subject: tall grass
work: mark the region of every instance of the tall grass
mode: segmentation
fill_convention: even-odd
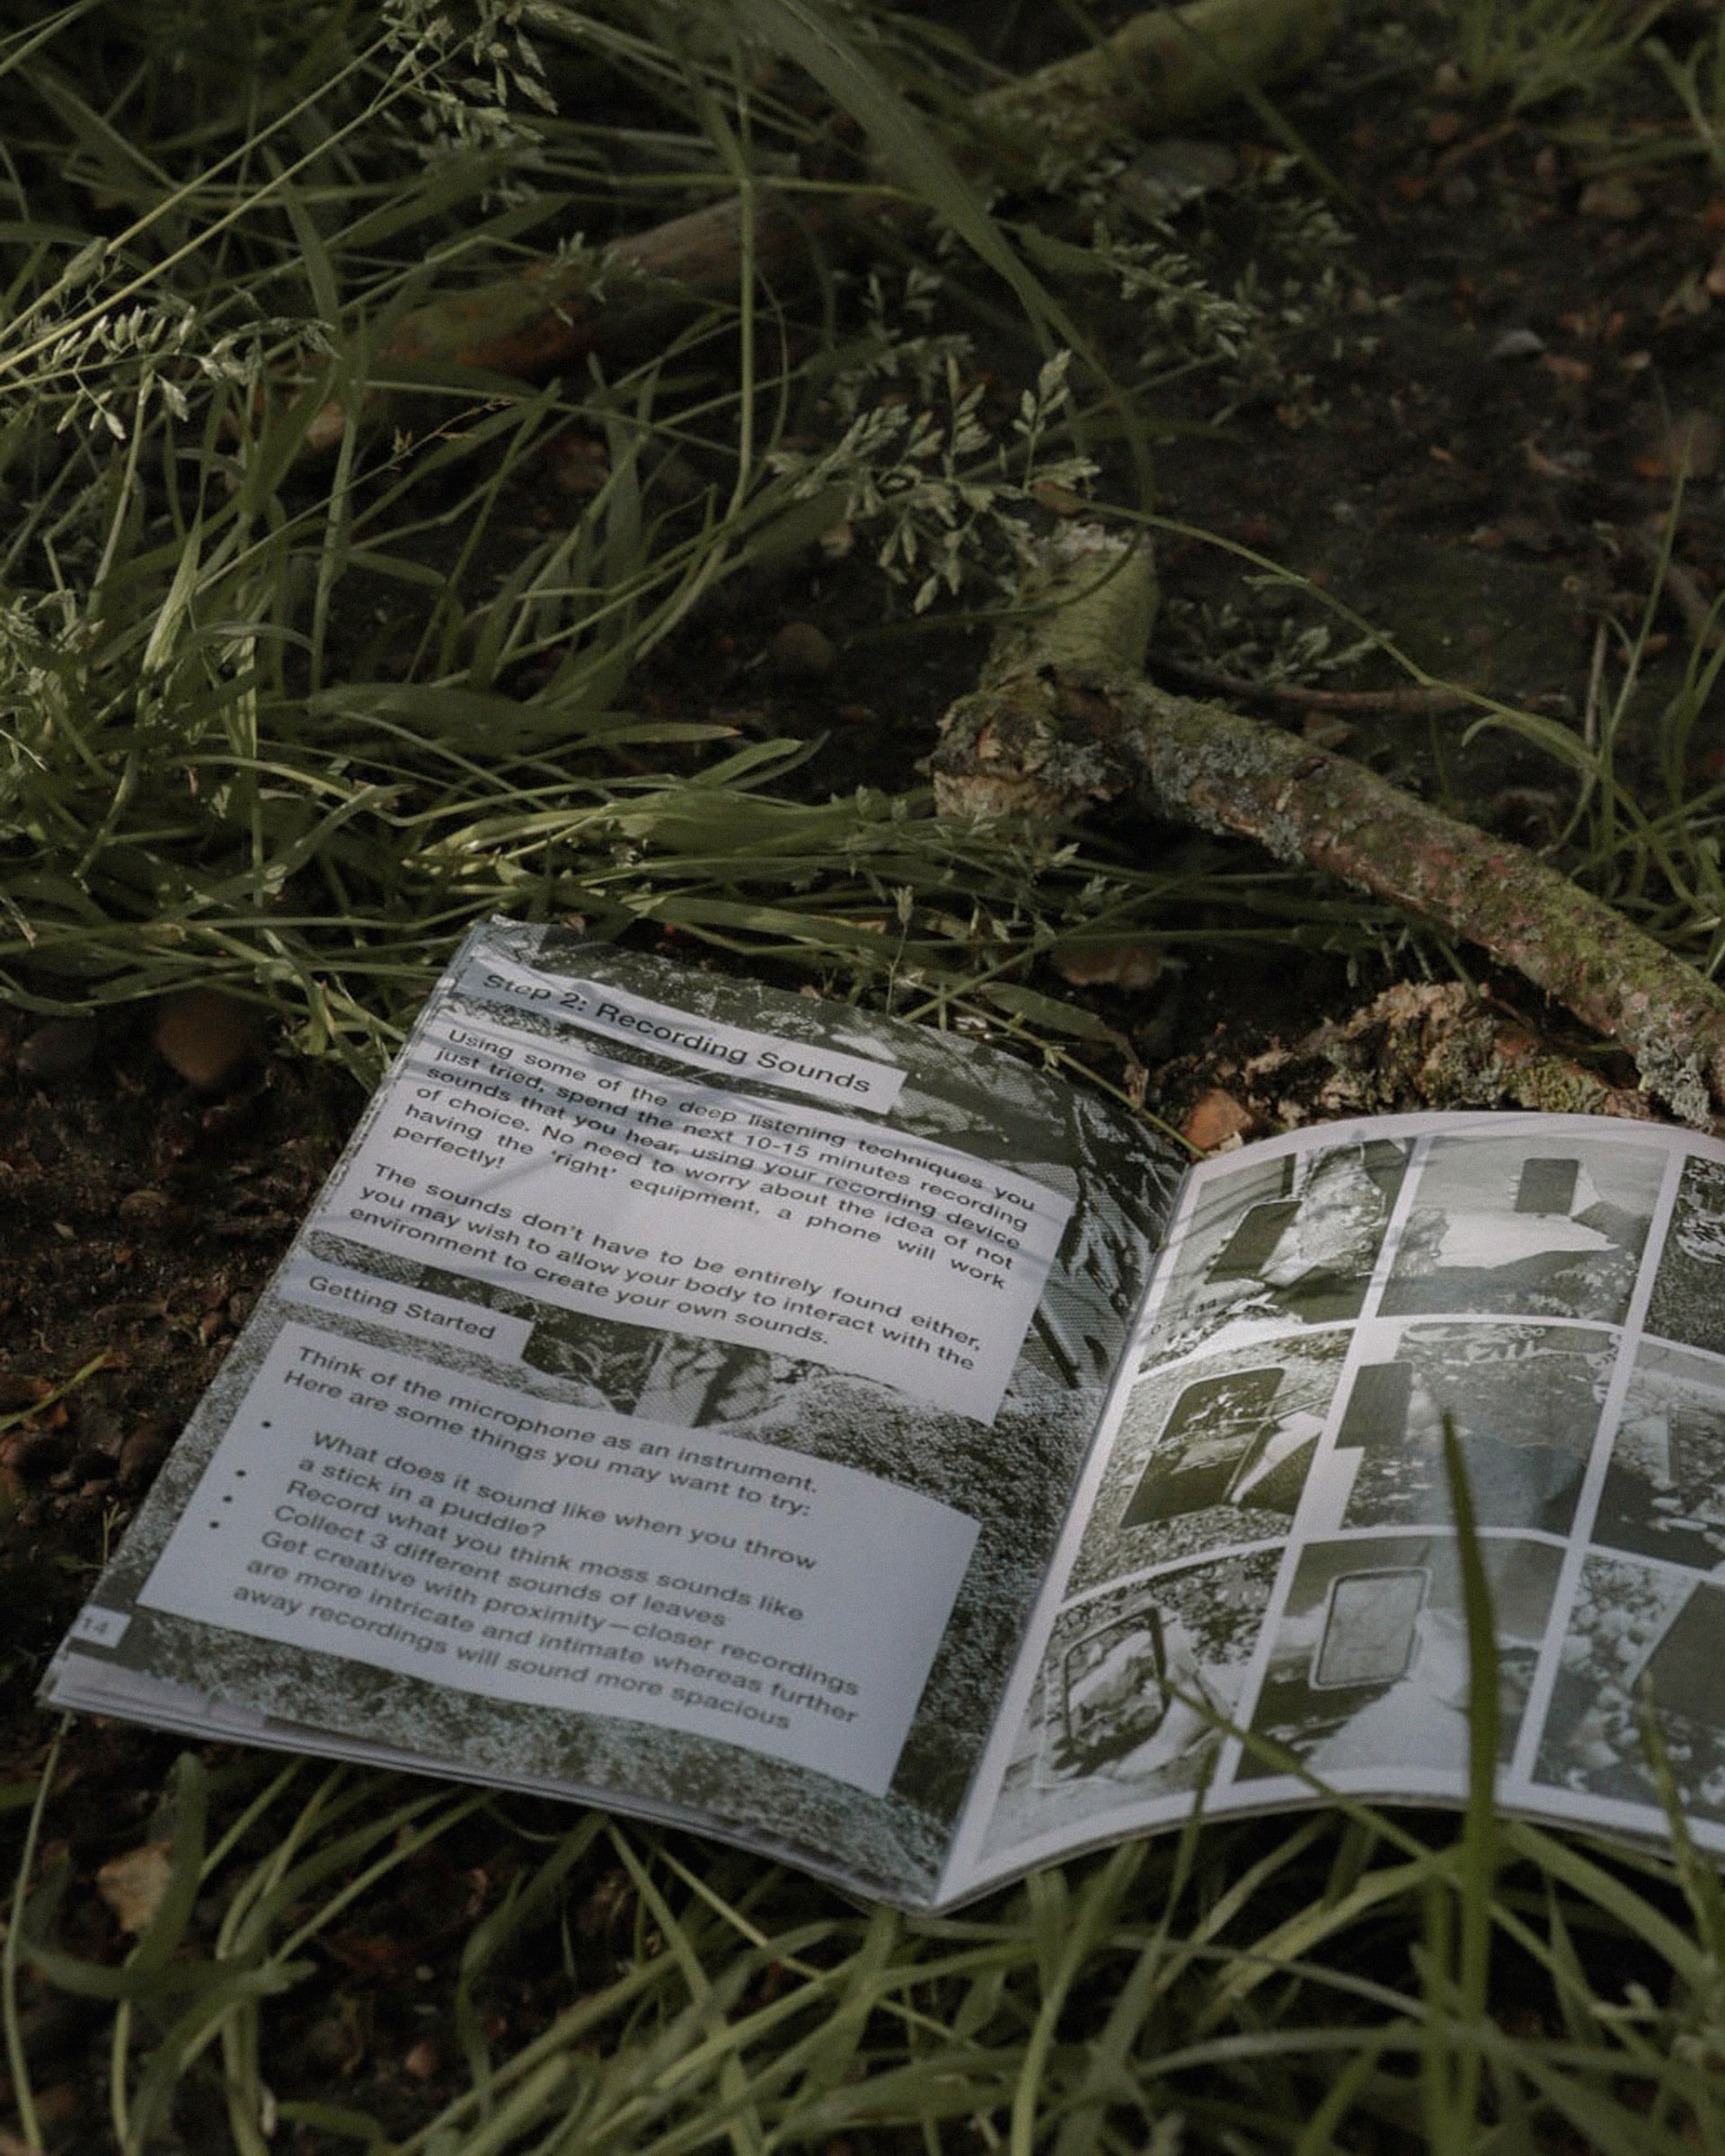
[[[534,10],[530,44],[489,4],[461,34],[403,0],[311,11],[243,0],[208,40],[201,9],[133,16],[111,0],[80,0],[0,45],[0,90],[17,213],[0,237],[12,307],[0,340],[0,477],[10,515],[0,556],[0,844],[5,858],[0,987],[44,1012],[211,981],[275,1005],[302,1047],[339,1050],[373,1072],[464,924],[490,910],[582,915],[606,929],[643,920],[812,969],[833,985],[949,998],[980,970],[984,1015],[1057,934],[1231,921],[1357,941],[1372,925],[1190,852],[1151,877],[1031,837],[999,845],[937,825],[916,782],[831,803],[793,782],[802,747],[631,706],[639,670],[712,594],[867,503],[924,598],[980,570],[1042,468],[1079,471],[1064,375],[1017,435],[978,427],[948,340],[944,370],[880,319],[860,344],[832,316],[767,314],[748,281],[649,357],[529,390],[449,363],[414,370],[411,402],[376,420],[374,355],[411,305],[499,275],[552,243],[609,236],[730,189],[751,164],[783,175],[820,125],[787,57],[848,102],[887,171],[922,190],[981,279],[1051,321],[1057,311],[892,84],[907,33],[774,0],[740,17],[716,4]],[[604,446],[603,482],[544,534],[510,527],[553,444],[575,428]],[[848,461],[793,449],[840,380],[871,385],[872,479],[854,427]],[[929,423],[907,445],[890,377],[923,376]],[[313,453],[332,407],[352,419],[334,455]]]
[[[17,1967],[99,2005],[108,2038],[111,2145],[131,2156],[188,2134],[196,2148],[361,2147],[402,2156],[464,2156],[855,2146],[1120,2152],[1603,2150],[1665,2156],[1719,2146],[1721,1896],[1715,1875],[1691,1853],[1641,1860],[1491,1816],[1489,1771],[1458,1825],[1348,1801],[1296,1823],[1190,1829],[1039,1875],[976,1909],[936,1920],[861,1911],[763,1863],[590,1814],[546,1834],[551,1811],[348,1769],[242,1764],[212,1780],[189,1754],[166,1786],[152,1833],[167,1844],[170,1868],[155,1915],[121,1965],[77,1958],[49,1942],[63,1873],[26,1868],[8,1933],[6,2010],[19,2090]],[[303,2030],[307,1990],[326,2003],[333,1962],[319,1942],[381,1927],[424,1924],[406,1880],[446,1841],[448,1869],[481,1859],[493,1887],[456,1962],[415,1991],[421,2022],[388,2013],[338,2101],[280,2032]],[[459,2063],[460,2090],[412,2126],[390,2128],[392,2052],[429,2025]],[[1496,1754],[1496,1694],[1488,1657],[1475,1657],[1475,1715],[1487,1763]]]

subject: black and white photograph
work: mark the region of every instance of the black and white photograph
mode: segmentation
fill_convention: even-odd
[[[734,1343],[559,1310],[543,1314],[523,1352],[524,1364],[580,1387],[590,1405],[658,1423],[687,1427],[743,1421],[766,1409],[823,1365]]]
[[[1245,1348],[1181,1365],[1177,1370],[1154,1369],[1136,1385],[1117,1435],[1069,1584],[1080,1593],[1124,1575],[1209,1550],[1285,1536],[1299,1503],[1339,1380],[1349,1336],[1340,1330],[1278,1339],[1271,1351]]]
[[[1649,1715],[1653,1713],[1678,1800],[1686,1813],[1725,1822],[1725,1581],[1699,1578],[1689,1571],[1592,1554],[1583,1568],[1535,1767],[1536,1780],[1580,1794],[1656,1806],[1661,1802],[1649,1736]]]
[[[1725,1164],[1693,1156],[1685,1163],[1645,1322],[1650,1333],[1725,1356]]]
[[[1336,1442],[1338,1464],[1357,1463],[1342,1521],[1349,1527],[1441,1525],[1454,1519],[1443,1440],[1446,1417],[1455,1431],[1479,1524],[1564,1534],[1571,1524],[1615,1362],[1619,1336],[1601,1330],[1540,1325],[1408,1325],[1390,1356],[1363,1362],[1355,1371]]]
[[[1434,1140],[1422,1168],[1379,1308],[1384,1316],[1450,1312],[1508,1313],[1621,1323],[1632,1296],[1667,1155],[1651,1145],[1575,1136],[1568,1131],[1544,1149],[1527,1136],[1484,1141],[1475,1135]]]
[[[1250,1724],[1253,1733],[1290,1752],[1320,1774],[1378,1773],[1390,1781],[1422,1772],[1463,1772],[1467,1763],[1469,1663],[1459,1551],[1453,1534],[1362,1538],[1310,1543],[1301,1553]],[[1486,1537],[1480,1546],[1497,1618],[1500,1676],[1500,1757],[1511,1753],[1531,1686],[1562,1560],[1561,1549],[1513,1538]],[[1236,1772],[1242,1780],[1281,1772],[1274,1759],[1248,1746]]]
[[[1229,1346],[1243,1334],[1266,1336],[1295,1327],[1345,1321],[1359,1314],[1409,1156],[1407,1143],[1382,1139],[1292,1152],[1207,1182],[1182,1232],[1170,1287],[1157,1315],[1158,1355],[1177,1356],[1207,1342]]]
[[[1709,1571],[1725,1563],[1725,1360],[1653,1342],[1642,1343],[1626,1392],[1592,1533],[1595,1542]]]
[[[989,1842],[995,1849],[1013,1846],[1078,1820],[1195,1790],[1212,1773],[1226,1721],[1235,1719],[1278,1566],[1280,1550],[1265,1548],[1128,1582],[1065,1609],[1056,1623],[1001,1791]]]

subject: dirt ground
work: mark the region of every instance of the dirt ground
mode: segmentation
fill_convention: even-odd
[[[1344,230],[1332,298],[1288,331],[1280,371],[1216,429],[1198,384],[1171,388],[1156,463],[1161,509],[1301,571],[1438,671],[1547,714],[1581,715],[1598,640],[1637,623],[1652,578],[1647,520],[1668,517],[1684,443],[1690,469],[1650,665],[1622,747],[1630,776],[1651,763],[1655,720],[1725,569],[1718,357],[1725,308],[1725,194],[1703,159],[1689,155],[1614,174],[1577,144],[1573,106],[1513,117],[1500,97],[1474,102],[1412,46],[1385,45],[1379,21],[1347,40],[1284,100],[1287,117],[1329,161]],[[344,1074],[263,1050],[231,1083],[200,1093],[155,1052],[147,1011],[73,1025],[0,1012],[0,1577],[5,1587],[0,1787],[15,1788],[38,1772],[52,1730],[31,1702],[41,1668],[304,1214],[361,1102]],[[713,604],[642,690],[696,718],[748,705],[764,730],[826,737],[805,784],[906,783],[980,652],[976,639],[887,631],[867,586],[813,560]],[[1430,1097],[1387,1018],[1342,1051],[1290,1052],[1324,1021],[1339,1025],[1389,985],[1381,968],[1352,979],[1340,959],[1259,950],[1203,953],[1142,994],[1100,987],[1095,1003],[1149,1066],[1146,1107],[1178,1125],[1208,1091],[1225,1091],[1254,1132],[1333,1109],[1339,1056],[1369,1106],[1423,1105]],[[447,2081],[438,2016],[402,2003],[403,1970],[443,1967],[460,1936],[426,1928],[429,1905],[476,1913],[501,1891],[507,1869],[453,1849],[385,1951],[382,1918],[318,1944],[328,1975],[288,2056],[290,2072],[391,2118],[423,2117]],[[1543,840],[1563,822],[1570,782],[1544,757],[1504,735],[1465,748],[1461,720],[1326,709],[1308,700],[1279,714],[1516,836]],[[175,1745],[84,1721],[70,1736],[48,1818],[46,1862],[67,1862],[61,1933],[76,1951],[114,1957],[123,1944],[91,1883],[99,1865],[139,1840]],[[1163,538],[1163,619],[1154,659],[1248,675],[1287,638],[1287,591],[1246,581],[1240,561],[1194,541]],[[88,2035],[97,2010],[25,1985],[25,2035],[45,2116],[64,2144],[90,2146]],[[790,622],[813,621],[836,649],[832,669],[798,681],[760,661],[773,635]],[[1223,190],[1187,209],[1224,261],[1244,247]],[[1240,109],[1208,131],[1244,163],[1269,155],[1261,124]],[[1725,725],[1717,712],[1690,751],[1706,773],[1725,773]],[[1614,145],[1656,142],[1637,91],[1615,117]],[[1536,1029],[1543,1015],[1515,982],[1492,982],[1499,1013]],[[1324,687],[1391,686],[1393,669],[1374,657]],[[1167,837],[1147,829],[1127,836],[1150,858]],[[539,507],[562,514],[549,471]]]

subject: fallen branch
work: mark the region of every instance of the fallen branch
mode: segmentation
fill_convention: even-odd
[[[548,376],[597,351],[608,357],[633,355],[663,343],[700,308],[735,296],[744,251],[744,212],[734,198],[613,243],[597,261],[541,263],[491,284],[445,296],[407,314],[383,340],[372,360],[373,371],[432,376],[440,369],[458,368],[523,379]],[[888,199],[862,190],[836,199],[765,189],[754,196],[751,244],[756,277],[770,284],[813,276],[820,241],[840,225],[861,221]],[[334,401],[317,412],[306,432],[306,448],[325,451],[338,444],[349,420],[345,405]]]
[[[373,370],[428,375],[450,367],[521,378],[544,377],[592,354],[626,357],[652,347],[703,307],[735,296],[746,257],[743,206],[733,199],[615,243],[594,261],[537,264],[501,279],[433,301],[402,317],[373,355]],[[978,141],[996,143],[1020,155],[1036,143],[1072,155],[1118,131],[1163,129],[1193,121],[1252,85],[1310,61],[1336,26],[1340,0],[1196,0],[1181,9],[1155,9],[1130,20],[1099,49],[981,93],[969,111]],[[819,259],[818,242],[904,216],[905,199],[866,185],[839,194],[764,185],[754,192],[749,244],[756,276],[772,285],[813,278]],[[305,440],[311,451],[332,448],[348,425],[348,410],[334,402],[314,415]]]
[[[1159,817],[1255,840],[1278,860],[1329,872],[1482,947],[1633,1056],[1643,1086],[1691,1125],[1710,1127],[1713,1103],[1725,1105],[1725,994],[1614,911],[1512,842],[1492,837],[1393,788],[1358,764],[1220,705],[1174,696],[1149,684],[1139,671],[1154,617],[1155,586],[1147,550],[1080,525],[1053,541],[1037,617],[997,640],[973,693],[948,709],[934,763],[937,803],[946,814],[1068,817],[1105,800],[1126,800]]]
[[[971,119],[978,133],[1022,155],[1027,144],[1069,157],[1084,157],[1108,137],[1182,126],[1222,106],[1243,90],[1305,66],[1317,56],[1340,20],[1340,0],[1197,0],[1187,7],[1152,9],[1132,17],[1098,46],[984,93],[973,103]]]

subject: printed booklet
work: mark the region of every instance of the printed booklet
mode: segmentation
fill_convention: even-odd
[[[1653,1708],[1698,1842],[1725,1851],[1725,1144],[1639,1122],[1511,1114],[1400,1116],[1305,1128],[1190,1169],[1128,1118],[1008,1056],[940,1032],[618,951],[561,930],[494,923],[468,937],[50,1671],[47,1701],[189,1733],[464,1776],[701,1829],[902,1906],[943,1906],[1076,1849],[1186,1818],[1311,1800],[1307,1773],[1358,1796],[1429,1802],[1464,1795],[1468,1656],[1442,1432],[1458,1433],[1500,1634],[1502,1802],[1527,1814],[1642,1836],[1665,1827],[1645,1732]]]

